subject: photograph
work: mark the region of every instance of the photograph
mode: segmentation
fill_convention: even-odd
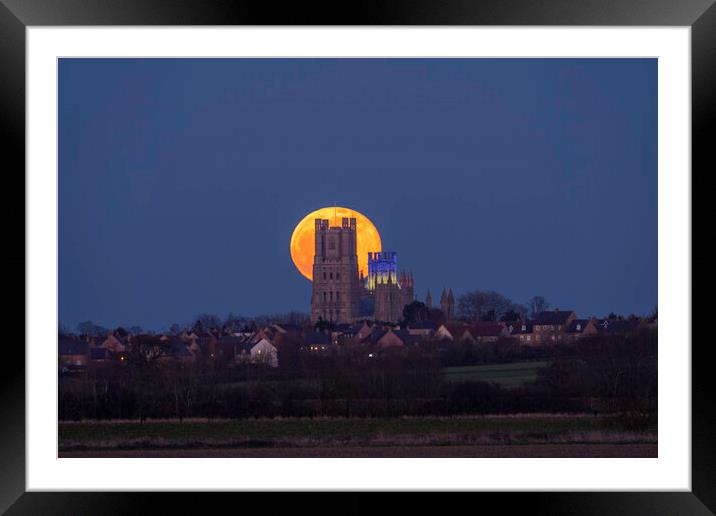
[[[655,57],[59,57],[57,61],[57,346],[44,349],[57,363],[57,457],[73,458],[659,458],[658,326],[659,280],[659,59]]]

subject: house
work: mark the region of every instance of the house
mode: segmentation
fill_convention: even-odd
[[[431,321],[423,321],[412,325],[408,328],[408,332],[412,335],[416,335],[421,336],[425,338],[431,337],[437,330],[438,326],[435,322]]]
[[[105,362],[110,359],[110,354],[108,349],[103,347],[90,347],[89,350],[89,359],[91,363],[96,363]]]
[[[164,337],[160,338],[164,343],[160,360],[169,360],[171,359],[185,361],[193,361],[196,357],[189,349],[189,347],[185,341],[178,337],[174,336],[169,336],[165,339]]]
[[[435,337],[439,340],[449,340],[457,342],[461,340],[465,335],[468,328],[467,325],[446,323],[439,326],[435,333]]]
[[[216,358],[218,354],[218,344],[219,340],[215,334],[210,332],[201,332],[194,334],[196,337],[195,343],[199,348],[202,356],[209,358]]]
[[[481,321],[475,323],[466,329],[462,337],[464,339],[471,340],[477,343],[494,342],[501,339],[510,337],[510,333],[505,324],[501,322],[487,321],[485,322]]]
[[[364,321],[356,331],[356,328],[352,328],[353,333],[354,331],[356,341],[359,342],[363,341],[365,338],[373,332],[373,326],[366,321]]]
[[[126,335],[124,336],[120,335],[119,333],[115,332],[116,333],[111,333],[101,342],[100,347],[104,347],[113,353],[121,353],[125,352],[129,350],[129,341]]]
[[[526,345],[531,345],[535,343],[533,329],[533,322],[529,320],[523,321],[515,321],[508,324],[507,329],[512,338],[519,340],[520,343]]]
[[[566,329],[576,318],[575,312],[571,310],[564,311],[555,308],[555,310],[539,312],[535,317],[533,327],[534,340],[536,344],[554,344],[562,342],[566,339]]]
[[[89,347],[89,360],[87,366],[96,369],[106,367],[118,363],[125,363],[126,358],[122,359],[122,355],[115,355],[106,348],[102,347]]]
[[[278,367],[278,355],[277,350],[269,340],[263,338],[255,343],[248,341],[242,343],[237,350],[236,361],[243,362],[248,362],[256,364],[265,364],[271,367]]]
[[[608,335],[625,334],[637,330],[641,325],[640,320],[636,319],[595,319],[594,324],[597,334],[602,335]]]
[[[280,333],[298,332],[302,330],[301,326],[294,324],[283,323],[281,324],[275,324],[271,327]]]
[[[378,341],[386,334],[387,334],[389,330],[384,330],[377,327],[374,327],[371,332],[366,335],[366,336],[359,340],[359,344],[364,345],[377,345]],[[357,340],[360,336],[360,332],[357,338]]]
[[[399,335],[395,330],[390,329],[382,333],[383,334],[375,341],[380,348],[393,347],[397,346],[401,347],[405,345],[403,338],[402,340],[403,335]],[[407,335],[407,332],[404,333]]]
[[[594,319],[574,319],[565,330],[567,339],[573,341],[583,337],[595,335],[598,333]]]
[[[302,349],[307,351],[316,352],[326,351],[330,349],[332,344],[331,336],[321,332],[313,331],[309,331],[304,335]]]
[[[58,363],[59,367],[62,372],[68,372],[74,370],[81,370],[87,366],[89,358],[89,348],[88,341],[76,339],[63,335],[58,338]]]

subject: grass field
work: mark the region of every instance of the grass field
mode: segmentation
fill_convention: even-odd
[[[658,458],[658,445],[654,443],[637,443],[603,444],[579,443],[563,445],[540,444],[514,445],[473,445],[390,447],[322,447],[264,448],[214,448],[139,450],[90,450],[61,452],[60,457],[112,458],[116,457],[137,458],[266,458],[454,458],[628,458],[632,457],[647,458]]]
[[[521,415],[517,416],[489,416],[353,419],[329,418],[306,419],[305,418],[207,421],[111,422],[66,422],[59,425],[59,451],[75,452],[91,450],[151,450],[228,448],[385,447],[492,445],[599,443],[623,444],[628,443],[656,443],[656,428],[637,433],[624,430],[618,418],[587,415]]]
[[[520,362],[500,364],[460,367],[451,367],[442,369],[446,379],[452,382],[475,381],[495,382],[506,388],[514,388],[536,380],[538,370],[548,365],[548,362],[540,361],[542,362]]]

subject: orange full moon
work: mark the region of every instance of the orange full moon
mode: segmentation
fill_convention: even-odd
[[[368,259],[367,252],[378,252],[382,251],[380,235],[374,224],[364,215],[352,209],[341,207],[326,207],[314,211],[305,216],[296,226],[291,237],[290,246],[290,252],[294,265],[303,276],[312,281],[315,238],[315,219],[327,219],[331,227],[340,226],[342,218],[355,218],[357,230],[356,236],[359,273],[367,274]]]

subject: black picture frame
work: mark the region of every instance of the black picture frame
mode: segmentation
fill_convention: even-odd
[[[16,179],[24,193],[25,154],[25,28],[29,26],[96,25],[466,25],[691,26],[692,34],[692,142],[693,170],[701,169],[700,177],[716,169],[712,153],[716,95],[716,0],[501,0],[478,1],[460,0],[411,0],[374,2],[290,3],[279,6],[271,2],[184,0],[0,0],[0,90],[4,159],[5,179]],[[519,510],[542,514],[713,514],[716,510],[716,419],[709,397],[714,385],[710,362],[706,359],[708,341],[692,346],[692,492],[484,493],[466,503],[499,503],[501,513]],[[1,431],[0,450],[0,510],[12,514],[122,514],[151,511],[158,502],[165,514],[177,506],[183,512],[207,511],[209,507],[226,502],[229,494],[161,494],[25,492],[25,355],[23,347],[6,336],[0,396]],[[340,513],[371,511],[383,503],[378,494],[352,494],[338,502],[323,497],[312,509],[341,507]],[[24,250],[11,256],[10,266],[17,271],[26,258]],[[418,493],[405,503],[425,508],[425,498]],[[6,221],[15,213],[6,201]],[[243,494],[244,498],[267,498],[262,494]],[[293,494],[290,503],[304,496]],[[277,494],[268,494],[275,505]],[[242,505],[255,500],[242,500]]]

